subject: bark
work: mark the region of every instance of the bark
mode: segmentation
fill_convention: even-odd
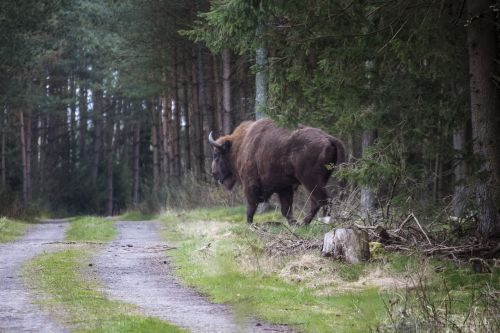
[[[76,161],[76,149],[77,135],[76,131],[77,127],[76,122],[76,89],[75,78],[73,74],[69,80],[69,93],[70,103],[69,107],[70,115],[69,141],[70,147],[70,166],[72,170]]]
[[[453,148],[458,157],[455,162],[453,167],[454,177],[454,191],[452,203],[452,208],[454,216],[461,217],[463,213],[466,197],[466,189],[465,185],[466,173],[466,164],[463,158],[465,155],[466,148],[465,144],[466,130],[464,125],[463,127],[455,130],[453,134]]]
[[[208,103],[207,90],[204,72],[205,71],[203,58],[203,49],[201,43],[198,43],[197,46],[196,62],[197,66],[196,69],[198,88],[198,102],[197,137],[198,143],[197,141],[198,156],[199,174],[202,179],[206,178],[205,177],[205,149],[205,145],[204,130],[204,124],[206,124],[206,116],[208,113]]]
[[[22,173],[23,175],[23,204],[26,208],[29,205],[31,197],[31,181],[30,158],[30,140],[31,140],[28,127],[30,127],[31,123],[31,118],[30,116],[26,119],[23,111],[19,111],[20,140],[21,144]]]
[[[500,112],[500,92],[495,86],[493,76],[499,77],[499,70],[496,61],[498,54],[498,38],[495,15],[490,6],[492,2],[488,0],[468,0],[467,5],[469,20],[467,34],[467,43],[469,59],[473,148],[475,155],[481,159],[481,169],[476,173],[479,177],[476,188],[476,198],[479,211],[478,216],[479,222],[477,232],[479,236],[486,237],[491,236],[500,230],[499,216],[500,202],[500,138],[499,134]]]
[[[348,263],[354,264],[369,260],[370,259],[369,240],[368,235],[366,231],[353,228],[339,228],[325,234],[323,243],[322,252],[322,256],[331,256],[335,259],[345,260]]]
[[[185,128],[185,155],[185,167],[187,171],[191,171],[191,146],[190,142],[191,138],[190,126],[192,110],[193,110],[192,104],[190,101],[189,96],[192,96],[192,88],[191,84],[188,84],[188,72],[187,61],[183,61],[183,82],[183,105]]]
[[[160,168],[159,162],[158,129],[158,113],[156,107],[153,103],[148,103],[148,109],[150,110],[152,118],[151,139],[152,150],[153,158],[153,184],[152,188],[153,192],[153,197],[157,197],[158,192]]]
[[[113,104],[106,116],[106,134],[107,138],[106,174],[106,192],[107,196],[106,205],[106,216],[113,216],[113,190],[114,192],[113,175],[114,154],[115,138],[115,130],[113,110],[115,106],[116,102],[113,100]]]
[[[100,89],[94,92],[94,110],[93,108],[94,118],[93,120],[94,124],[94,141],[93,162],[91,176],[91,182],[94,189],[97,188],[97,183],[100,160],[102,135],[102,117],[103,97],[103,93]]]
[[[170,133],[169,122],[169,106],[165,97],[161,97],[161,102],[162,108],[160,117],[162,118],[161,125],[162,132],[161,130],[162,146],[162,163],[161,168],[162,174],[162,178],[166,180],[171,172],[170,163],[171,156],[169,153],[170,142],[169,137]]]
[[[217,55],[212,55],[213,65],[214,63],[213,70],[214,83],[215,91],[214,102],[215,110],[214,108],[215,121],[217,125],[216,128],[222,132],[223,124],[223,107],[222,103],[223,97],[221,77],[221,68],[219,58]],[[214,128],[210,129],[214,131]]]
[[[173,57],[172,84],[171,88],[172,90],[172,101],[171,105],[172,109],[173,133],[173,163],[174,175],[177,179],[177,181],[180,181],[181,169],[180,141],[180,129],[181,123],[179,107],[179,93],[178,74],[177,55],[177,51],[175,48],[173,51]]]
[[[5,111],[4,109],[1,110],[2,114],[2,124],[1,131],[2,129],[1,144],[1,169],[2,167],[1,179],[2,189],[6,189],[6,134],[5,134],[7,127],[7,121]]]
[[[139,192],[140,170],[140,123],[136,122],[134,125],[133,142],[133,196],[132,194],[133,199],[133,203],[136,208],[139,203]]]
[[[85,156],[86,145],[87,127],[87,121],[88,117],[87,113],[88,109],[87,98],[87,88],[80,83],[79,90],[79,99],[78,103],[79,119],[79,139],[78,141],[79,159],[83,163]]]
[[[222,111],[223,109],[222,118],[222,130],[225,136],[231,133],[231,83],[230,79],[231,71],[231,63],[230,50],[225,48],[222,52],[223,74],[223,104]]]
[[[267,104],[267,91],[268,87],[267,68],[267,50],[265,46],[259,46],[256,50],[256,61],[257,71],[255,77],[255,87],[256,91],[255,104],[255,120],[261,119],[265,117],[265,111]]]
[[[368,219],[373,213],[375,209],[375,203],[376,205],[374,189],[367,185],[363,185],[361,188],[361,199],[360,203],[361,207],[361,217],[364,219]],[[374,128],[370,130],[363,131],[362,140],[362,154],[365,155],[368,148],[373,145],[377,137],[377,132]]]

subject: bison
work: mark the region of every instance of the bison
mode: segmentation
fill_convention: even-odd
[[[281,207],[281,212],[290,225],[296,223],[292,213],[294,191],[301,183],[310,193],[311,206],[309,212],[304,219],[304,224],[309,224],[321,207],[327,203],[328,196],[325,186],[333,169],[328,165],[337,165],[345,161],[345,151],[343,143],[337,139],[316,128],[301,126],[293,131],[276,126],[272,120],[268,119],[254,121],[247,121],[240,124],[233,133],[214,140],[211,132],[209,136],[209,141],[213,148],[213,158],[211,169],[213,178],[230,190],[239,182],[242,186],[247,202],[247,222],[252,224],[254,214],[259,203],[267,201],[273,193],[278,193]]]

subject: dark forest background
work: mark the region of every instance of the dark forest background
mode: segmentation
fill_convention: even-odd
[[[499,229],[500,185],[499,25],[498,0],[355,1],[161,0],[26,0],[14,1],[0,0],[0,215],[15,215],[31,212],[51,211],[114,215],[129,209],[152,210],[168,203],[175,205],[180,194],[193,205],[207,204],[206,194],[213,185],[208,172],[211,155],[207,139],[209,132],[228,133],[241,121],[267,116],[290,128],[300,123],[321,128],[345,141],[351,162],[335,173],[348,181],[358,203],[360,216],[367,218],[378,213],[389,219],[389,210],[419,212],[429,220],[446,218],[450,215],[471,220],[479,236],[494,235]]]

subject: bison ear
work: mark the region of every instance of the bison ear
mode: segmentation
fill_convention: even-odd
[[[222,153],[225,153],[229,151],[231,144],[231,142],[227,140],[223,142],[221,146]]]

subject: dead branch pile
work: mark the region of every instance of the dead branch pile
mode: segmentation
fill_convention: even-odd
[[[255,232],[264,243],[265,250],[268,255],[277,256],[284,256],[303,252],[308,250],[315,249],[320,250],[322,246],[322,239],[306,239],[297,235],[284,224],[280,224],[285,228],[280,232],[273,232],[267,226],[256,227]]]
[[[497,258],[500,253],[500,242],[493,240],[489,241],[481,240],[475,237],[461,238],[458,243],[427,230],[420,222],[414,213],[410,213],[395,229],[385,229],[382,225],[374,226],[368,226],[356,225],[359,229],[364,229],[370,234],[370,241],[376,241],[382,243],[387,250],[404,251],[413,251],[417,250],[426,255],[439,256],[446,257],[457,260],[466,260],[474,257]]]

